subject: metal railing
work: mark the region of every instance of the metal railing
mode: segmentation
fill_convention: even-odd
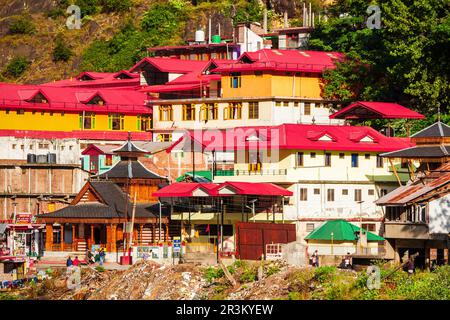
[[[287,175],[287,169],[267,169],[265,170],[261,169],[259,170],[235,170],[235,175],[237,176],[241,175],[242,176],[261,175],[267,176],[268,175],[272,176],[281,175]]]
[[[279,69],[295,71],[321,71],[326,68],[331,68],[335,67],[331,64],[316,64],[296,63],[280,62],[268,61],[263,62],[245,63],[235,62],[237,63],[224,64],[219,67],[219,69],[226,71],[227,69],[232,70],[237,69],[235,70],[255,69],[253,68],[264,69]]]

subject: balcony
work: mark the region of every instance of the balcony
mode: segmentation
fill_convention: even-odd
[[[235,170],[235,175],[237,176],[241,175],[242,176],[250,176],[254,175],[267,176],[277,176],[281,175],[283,176],[287,175],[287,169],[270,169],[262,170],[264,169],[260,169],[258,170]]]
[[[385,232],[384,235],[385,238],[410,239],[429,239],[429,229],[426,223],[411,222],[389,221],[384,223]]]

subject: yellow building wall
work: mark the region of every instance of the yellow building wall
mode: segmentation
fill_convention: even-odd
[[[319,76],[315,77],[306,77],[264,74],[260,76],[257,76],[253,74],[243,74],[241,77],[241,88],[231,88],[230,81],[231,76],[222,76],[223,98],[248,97],[265,97],[270,96],[293,97],[316,98],[321,98],[322,88],[322,80]]]
[[[46,111],[42,116],[41,112],[37,111],[33,114],[31,111],[27,111],[23,114],[17,114],[15,110],[10,110],[8,115],[5,110],[0,110],[0,129],[15,130],[33,130],[56,131],[66,131],[81,130],[79,123],[79,114],[69,113],[65,113],[63,116],[61,113],[55,112],[51,115]],[[109,131],[108,114],[95,114],[95,129],[84,129],[88,130]],[[125,115],[124,120],[124,127],[122,131],[137,131],[137,115]]]

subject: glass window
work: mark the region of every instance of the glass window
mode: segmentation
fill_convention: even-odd
[[[79,115],[79,125],[80,129],[94,129],[95,127],[95,114],[90,112],[85,112],[84,115],[81,112]]]
[[[201,110],[201,119],[202,121],[209,120],[217,120],[218,118],[218,104],[216,103],[208,103],[210,104],[206,104],[202,105]]]
[[[339,153],[339,157],[340,159],[344,159],[345,158],[345,154],[343,153]]]
[[[234,120],[241,119],[242,117],[242,104],[240,103],[230,103],[227,108],[224,109],[224,120]]]
[[[348,189],[342,189],[342,195],[348,195]]]
[[[173,121],[173,113],[172,106],[170,105],[165,105],[163,106],[159,106],[159,121]]]
[[[195,120],[195,107],[190,104],[186,104],[184,105],[183,106],[183,121],[191,121]]]
[[[371,196],[375,195],[374,194],[374,190],[373,189],[369,189],[368,191],[368,195]]]
[[[365,159],[370,159],[370,154],[365,154]]]
[[[325,153],[325,166],[330,167],[331,165],[331,153]]]
[[[303,152],[297,152],[296,166],[299,167],[303,166],[304,164],[304,156]]]
[[[157,141],[164,142],[168,142],[172,141],[172,134],[159,134],[157,137]]]
[[[109,125],[109,129],[112,130],[124,130],[124,115],[122,114],[110,114],[108,115]]]
[[[329,202],[333,202],[334,200],[334,189],[327,189],[327,201]]]
[[[241,74],[239,73],[233,73],[231,74],[230,83],[230,87],[233,88],[240,88],[241,86]]]
[[[105,160],[105,165],[108,166],[112,166],[112,155],[106,155]]]
[[[311,158],[315,158],[316,157],[316,153],[315,152],[311,152],[310,155]]]
[[[311,232],[314,231],[315,227],[314,223],[307,223],[306,226],[306,230],[307,232]]]
[[[249,119],[258,119],[259,117],[259,102],[249,102]]]
[[[304,106],[304,115],[311,115],[311,104],[309,103],[305,103]]]
[[[278,107],[282,105],[282,102],[280,101],[276,101],[275,103],[275,107],[276,106]]]
[[[356,189],[354,190],[355,192],[354,197],[355,195],[355,201],[358,202],[362,201],[362,190],[360,189]]]
[[[319,188],[315,188],[314,190],[314,194],[317,195],[321,194],[320,193],[320,189]]]
[[[300,188],[300,201],[307,201],[307,188]]]
[[[376,157],[376,164],[377,168],[383,168],[384,166],[384,159],[378,155]]]
[[[285,107],[289,107],[289,101],[283,101],[283,106]]]
[[[140,131],[146,131],[150,129],[151,127],[151,119],[149,115],[138,115],[137,118],[137,130]]]
[[[351,167],[358,167],[359,163],[358,165],[358,154],[356,153],[352,153],[351,156]]]

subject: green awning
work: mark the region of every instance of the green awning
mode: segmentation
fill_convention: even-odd
[[[198,178],[202,178],[207,179],[210,183],[212,180],[212,175],[211,171],[207,170],[202,170],[204,171],[195,171],[195,177]],[[191,171],[192,172],[187,172],[183,175],[177,178],[176,181],[177,182],[181,182],[185,180],[187,176],[191,177],[193,176],[193,172]]]
[[[338,220],[331,220],[327,221],[321,226],[309,234],[304,238],[307,240],[320,240],[331,241],[332,237],[331,235],[333,232],[333,241],[357,241],[357,235],[360,229],[359,227],[344,220],[340,219]],[[367,233],[367,241],[384,241],[385,239],[375,234],[364,229],[362,229],[363,233]]]

